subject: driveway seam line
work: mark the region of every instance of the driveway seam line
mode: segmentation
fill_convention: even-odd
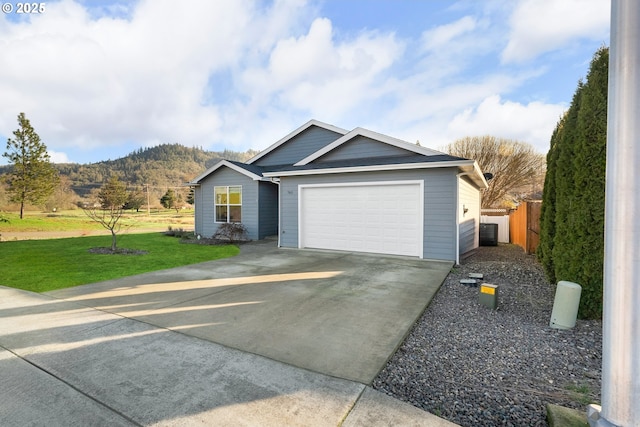
[[[354,410],[357,404],[360,400],[367,387],[368,386],[361,383],[358,383],[362,385],[363,385],[362,389],[345,415],[339,422],[337,426],[337,427],[341,427],[348,418],[349,416]]]
[[[60,377],[43,367],[33,362],[10,349],[0,344],[0,348],[5,350],[14,355],[14,356],[32,366],[40,371],[66,385],[83,396],[87,397],[92,401],[125,419],[136,426],[140,427],[144,426],[128,416],[96,398],[85,392],[71,383]]]

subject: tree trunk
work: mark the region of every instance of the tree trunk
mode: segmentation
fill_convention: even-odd
[[[20,210],[20,219],[23,219],[24,207],[24,200],[21,201]]]
[[[112,229],[111,228],[112,240],[111,251],[114,252],[116,251],[116,234],[114,230]]]

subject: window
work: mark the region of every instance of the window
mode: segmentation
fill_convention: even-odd
[[[239,223],[242,219],[241,215],[242,207],[242,186],[214,186],[215,200],[214,199],[215,216],[215,222],[222,223]]]

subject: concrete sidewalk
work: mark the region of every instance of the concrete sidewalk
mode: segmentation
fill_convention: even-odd
[[[430,414],[386,396],[359,383],[323,375],[126,318],[46,296],[0,286],[0,371],[3,377],[0,392],[0,414],[3,426],[68,426],[72,425],[111,426],[157,425],[162,426],[218,425],[223,426],[338,426],[404,425],[427,426],[446,426],[453,425]]]

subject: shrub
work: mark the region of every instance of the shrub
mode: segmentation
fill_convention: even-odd
[[[170,236],[186,239],[194,237],[194,233],[191,231],[186,230],[182,228],[177,228],[175,229],[170,226],[168,226],[168,230],[164,233],[165,235]]]
[[[249,240],[247,236],[247,230],[245,226],[241,223],[224,223],[219,226],[217,231],[213,236],[214,239],[227,240],[232,243]]]

